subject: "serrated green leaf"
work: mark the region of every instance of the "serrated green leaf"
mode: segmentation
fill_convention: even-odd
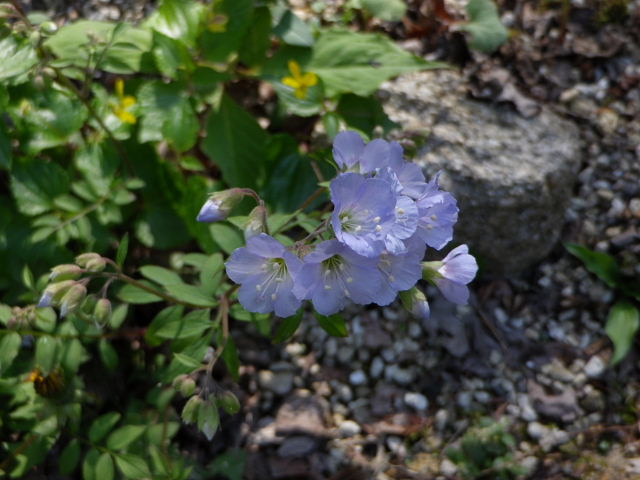
[[[116,255],[116,262],[118,266],[122,268],[126,259],[128,251],[129,243],[129,234],[126,232],[119,243]]]
[[[147,427],[144,425],[124,425],[111,433],[107,440],[107,447],[112,450],[122,450],[141,436],[142,436]]]
[[[125,478],[131,479],[151,478],[151,474],[148,466],[145,460],[140,456],[132,454],[118,454],[114,456],[116,464]]]
[[[57,196],[67,192],[69,188],[68,174],[58,164],[48,163],[34,159],[15,162],[11,178],[11,187],[19,211],[25,215],[32,216],[38,215],[54,208],[53,200]]]
[[[618,284],[620,273],[616,261],[612,256],[602,252],[593,251],[583,246],[572,243],[566,243],[565,248],[573,255],[580,259],[588,270],[597,276],[610,287],[614,288]]]
[[[361,0],[363,7],[375,17],[385,21],[400,21],[404,16],[407,8],[405,3],[401,0]]]
[[[210,5],[205,15],[205,28],[199,40],[202,54],[206,62],[219,63],[227,63],[239,49],[249,29],[254,7],[254,0],[220,0]]]
[[[205,8],[201,3],[192,1],[178,0],[162,0],[158,8],[149,18],[145,23],[144,27],[149,27],[170,38],[183,42],[189,46],[193,46],[200,33],[201,24]]]
[[[193,62],[185,44],[178,40],[169,37],[159,32],[154,32],[153,37],[154,42],[153,55],[158,70],[164,75],[175,80],[179,69],[184,69],[189,70],[193,69]]]
[[[381,83],[400,74],[426,69],[443,68],[445,64],[427,61],[404,50],[387,37],[379,34],[361,33],[344,30],[333,29],[324,31],[318,39],[313,49],[311,60],[306,66],[302,64],[303,70],[316,73],[322,79],[328,96],[334,96],[340,93],[352,93],[363,96],[367,96],[375,92]]]
[[[605,328],[606,333],[614,344],[614,354],[611,360],[611,365],[615,365],[625,357],[631,348],[634,339],[640,325],[640,313],[634,305],[626,301],[620,301],[613,305],[610,311]]]
[[[200,124],[198,119],[189,100],[181,97],[181,101],[170,111],[162,126],[162,133],[167,141],[169,141],[179,152],[183,152],[192,148],[197,141]]]
[[[117,423],[122,416],[117,412],[109,412],[98,417],[91,425],[88,433],[90,441],[95,444],[101,441],[111,430]]]
[[[11,365],[18,353],[22,342],[21,336],[15,332],[9,332],[0,337],[0,374],[7,370]]]
[[[280,16],[278,22],[273,30],[274,34],[281,38],[284,42],[290,45],[308,47],[312,46],[314,42],[313,33],[310,26],[296,15],[292,10],[283,8],[279,11],[276,11],[276,17]]]
[[[472,38],[469,44],[472,48],[479,50],[486,53],[490,53],[494,51],[507,41],[508,37],[508,32],[502,23],[496,6],[493,0],[470,0],[467,4],[466,8],[470,21],[459,26],[459,29],[469,32]]]
[[[182,279],[177,273],[173,271],[159,266],[151,265],[140,267],[140,271],[143,276],[152,281],[161,285],[167,285],[183,283]]]
[[[273,343],[280,343],[286,341],[292,337],[295,333],[299,327],[302,321],[303,315],[303,311],[299,311],[298,313],[292,316],[282,319],[282,320],[273,338]]]
[[[319,324],[329,335],[337,337],[347,337],[349,333],[348,329],[343,317],[339,314],[335,314],[330,316],[325,316],[320,314],[316,312],[315,316]]]
[[[96,475],[96,479],[103,480],[113,480],[115,475],[114,464],[110,453],[104,452],[99,458],[96,463],[95,470]]]
[[[74,438],[67,444],[61,453],[59,459],[59,473],[63,475],[68,475],[73,472],[76,468],[80,459],[81,448],[78,439]]]

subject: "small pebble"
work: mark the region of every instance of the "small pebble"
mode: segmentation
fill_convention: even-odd
[[[428,408],[429,404],[427,397],[419,393],[415,392],[407,392],[404,396],[404,403],[418,411],[424,411]]]

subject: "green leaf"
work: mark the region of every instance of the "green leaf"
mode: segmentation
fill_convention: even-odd
[[[134,304],[142,304],[158,302],[164,299],[137,287],[132,285],[126,284],[120,288],[117,294],[117,297],[124,302]],[[139,282],[155,288],[150,282],[142,281]]]
[[[399,21],[404,17],[406,10],[406,5],[404,1],[400,0],[361,0],[363,7],[375,17],[385,21]]]
[[[231,336],[228,336],[226,342],[222,355],[222,359],[223,359],[234,381],[239,382],[239,372],[240,362],[236,346]],[[221,341],[221,338],[218,339]]]
[[[191,238],[183,220],[174,210],[166,206],[159,205],[151,208],[144,214],[142,219],[135,225],[135,232],[137,239],[146,246],[161,249],[170,249],[187,243]]]
[[[304,98],[300,98],[296,97],[294,88],[284,84],[281,78],[276,80],[273,85],[278,95],[279,100],[287,111],[292,114],[302,116],[311,116],[316,114],[322,110],[324,98],[322,87],[320,83],[313,86],[309,87]]]
[[[165,137],[179,152],[183,152],[192,148],[196,143],[200,126],[198,119],[188,99],[184,98],[168,113],[162,128],[162,132]]]
[[[271,14],[269,8],[265,6],[263,7],[256,7],[253,12],[253,16],[251,25],[244,39],[241,47],[239,53],[240,60],[247,65],[252,67],[261,66],[267,58],[266,54],[271,42],[270,36],[271,32]]]
[[[96,463],[95,469],[96,479],[103,480],[113,480],[115,474],[113,461],[110,453],[105,452],[101,455]]]
[[[150,478],[151,474],[148,466],[145,460],[139,456],[132,454],[118,454],[114,456],[116,464],[125,478],[130,479]]]
[[[87,351],[78,339],[73,339],[66,343],[65,347],[62,351],[61,359],[61,363],[67,373],[74,374],[78,371],[80,365],[91,358]]]
[[[116,173],[120,164],[120,158],[115,149],[110,142],[104,142],[100,143],[84,143],[76,152],[74,159],[76,167],[81,172],[92,191],[98,197],[102,197],[112,192],[112,188]]]
[[[225,253],[230,254],[237,248],[245,244],[244,238],[242,234],[239,230],[224,223],[212,223],[209,228],[211,234],[215,241]]]
[[[320,314],[316,312],[315,316],[319,324],[329,335],[337,337],[347,337],[349,333],[345,321],[341,315],[337,314],[329,316],[325,316]]]
[[[12,164],[12,147],[10,137],[4,122],[0,122],[0,169],[10,169]]]
[[[219,0],[211,4],[207,13],[205,22],[207,25],[199,39],[202,55],[207,62],[218,63],[227,63],[239,49],[251,24],[251,20],[254,6],[253,0]]]
[[[162,331],[168,329],[172,329],[171,325],[175,323],[180,323],[184,312],[184,307],[181,305],[173,305],[162,310],[156,315],[149,326],[145,335],[145,340],[152,346],[156,346],[161,344],[164,338],[157,335],[157,331]]]
[[[177,339],[197,336],[213,326],[210,316],[210,309],[194,310],[182,318],[178,318],[158,326],[154,332],[155,336],[161,339]]]
[[[200,32],[200,26],[204,12],[204,6],[199,2],[180,0],[162,0],[159,7],[149,18],[145,23],[144,27],[149,27],[166,36],[184,43],[189,46],[193,46]]]
[[[565,248],[573,255],[580,259],[588,270],[597,276],[610,287],[615,288],[618,284],[620,273],[616,261],[612,256],[602,252],[597,252],[580,245],[572,243],[566,243]]]
[[[143,70],[143,54],[151,50],[152,42],[152,33],[148,30],[134,27],[128,24],[87,20],[80,20],[66,25],[45,41],[45,45],[61,60],[60,64],[102,69],[109,72],[124,74],[137,72]]]
[[[199,289],[198,287],[181,283],[183,284],[166,285],[165,288],[168,293],[181,301],[202,307],[215,307],[217,304],[216,300]]]
[[[246,459],[247,455],[245,451],[238,448],[230,449],[219,455],[218,454],[211,464],[209,471],[210,474],[222,474],[229,480],[242,480],[244,477],[244,473],[246,465]]]
[[[22,270],[22,279],[23,283],[27,288],[31,290],[35,288],[34,280],[33,275],[28,265],[26,264],[25,264]]]
[[[213,401],[207,400],[200,404],[198,410],[197,426],[200,431],[202,431],[208,440],[212,439],[219,425],[219,412]]]
[[[38,58],[34,48],[27,39],[20,39],[11,35],[0,40],[0,82],[4,83],[8,81],[9,84],[19,83],[27,79],[25,74],[38,62]]]
[[[224,261],[222,255],[219,253],[215,253],[207,258],[201,268],[199,277],[201,285],[201,290],[208,295],[213,295],[222,278],[224,266]]]
[[[153,54],[156,65],[159,71],[164,75],[175,80],[179,69],[193,70],[193,62],[185,44],[175,39],[169,37],[158,32],[154,32],[153,38],[154,40]]]
[[[109,412],[102,415],[95,420],[94,420],[89,429],[88,435],[91,442],[95,444],[101,441],[111,430],[117,423],[122,416],[116,412]]]
[[[109,449],[114,450],[121,450],[143,435],[147,427],[144,425],[124,425],[111,433],[108,438],[106,444]]]
[[[385,133],[399,125],[390,120],[379,101],[374,97],[363,97],[351,94],[343,94],[340,99],[336,111],[344,120],[348,127],[358,130],[370,138],[372,138],[376,127],[380,125]]]
[[[128,251],[129,243],[129,235],[127,231],[124,235],[119,243],[116,255],[116,262],[119,267],[122,268],[126,259]]]
[[[283,318],[273,338],[273,343],[280,343],[289,340],[295,333],[299,327],[302,321],[303,316],[303,312],[302,310],[292,316]]]
[[[118,355],[116,351],[109,341],[105,339],[101,339],[99,342],[99,351],[101,360],[106,367],[113,372],[117,368],[118,364]]]
[[[56,365],[59,342],[59,340],[48,335],[43,335],[38,338],[36,342],[35,361],[37,367],[41,370],[42,374],[46,376],[53,370]]]
[[[313,45],[314,42],[313,33],[310,26],[298,17],[292,10],[286,9],[281,15],[277,24],[272,31],[286,43],[291,45],[308,47]]]
[[[469,0],[466,6],[467,13],[470,19],[470,21],[459,26],[459,29],[469,32],[472,38],[469,43],[470,47],[486,53],[490,53],[494,51],[507,41],[508,37],[508,31],[501,22],[497,8],[493,0]]]
[[[252,116],[240,107],[225,94],[222,99],[219,109],[210,114],[206,123],[207,136],[202,143],[202,148],[206,155],[220,167],[225,181],[231,186],[241,186],[255,189],[264,179],[266,169],[263,160],[267,154],[265,150],[267,135]]]
[[[53,198],[69,191],[69,182],[67,174],[59,165],[36,159],[32,160],[22,160],[14,166],[11,177],[11,188],[16,201],[16,206],[21,213],[30,216],[38,215],[54,208]]]
[[[85,455],[82,467],[83,480],[101,480],[96,474],[96,469],[97,463],[100,457],[100,453],[97,449],[93,448]]]
[[[15,358],[18,354],[22,341],[21,336],[15,332],[9,332],[0,337],[0,375],[9,368]]]
[[[187,355],[176,352],[173,353],[175,360],[192,370],[194,370],[202,366],[202,362],[200,362]]]
[[[442,68],[445,64],[427,61],[404,50],[387,37],[379,34],[361,33],[335,29],[324,31],[315,44],[310,63],[303,70],[316,73],[322,78],[328,97],[343,93],[353,93],[364,97],[374,93],[381,83],[388,79],[404,73],[427,69]]]
[[[148,279],[157,283],[161,285],[167,285],[183,283],[181,277],[175,272],[171,270],[161,267],[153,265],[148,265],[140,268],[141,274]]]
[[[618,301],[612,308],[609,314],[605,328],[606,333],[614,344],[614,354],[611,360],[611,365],[615,365],[625,357],[629,351],[633,343],[634,338],[640,326],[640,313],[636,307],[627,301]]]
[[[68,475],[73,472],[76,468],[80,459],[81,449],[78,439],[73,438],[66,446],[61,453],[59,459],[59,473],[62,475]]]

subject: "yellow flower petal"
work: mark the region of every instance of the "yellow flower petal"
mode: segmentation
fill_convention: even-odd
[[[123,109],[126,109],[136,104],[137,102],[135,97],[133,96],[127,95],[122,98],[120,104]]]
[[[288,63],[288,67],[293,76],[296,80],[299,80],[301,76],[301,72],[299,64],[294,60],[289,60]]]
[[[303,75],[301,79],[301,83],[307,86],[312,86],[316,85],[318,80],[316,74],[312,72],[308,72]]]
[[[296,89],[300,88],[301,84],[298,80],[292,77],[285,77],[281,80],[283,84],[293,88]]]
[[[118,78],[115,83],[115,91],[118,98],[123,98],[124,96],[124,81],[120,78]]]
[[[305,85],[301,85],[300,87],[295,89],[295,96],[299,99],[303,99],[307,97],[307,93],[308,89]]]
[[[114,110],[115,115],[124,123],[135,124],[136,122],[136,117],[131,113],[127,111],[120,109],[116,109],[118,110]]]

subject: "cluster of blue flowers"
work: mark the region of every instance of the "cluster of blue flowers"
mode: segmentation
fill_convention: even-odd
[[[455,197],[439,188],[437,176],[428,183],[420,167],[403,159],[402,147],[397,143],[376,139],[366,144],[357,132],[347,131],[337,135],[333,145],[333,155],[340,172],[330,183],[330,194],[334,209],[330,218],[331,238],[309,245],[297,245],[289,249],[267,233],[258,233],[247,239],[246,247],[236,249],[226,264],[226,271],[231,280],[241,285],[238,294],[239,301],[248,311],[260,313],[274,312],[281,317],[293,315],[305,300],[310,300],[318,313],[328,315],[341,311],[348,303],[388,305],[402,292],[405,305],[416,315],[423,317],[430,315],[427,300],[415,284],[423,278],[435,284],[449,301],[466,304],[469,294],[467,285],[477,273],[477,264],[465,245],[458,246],[440,262],[422,262],[427,246],[440,250],[451,240],[458,213]],[[213,195],[201,209],[198,219],[204,221],[226,217],[229,195],[220,192]]]

